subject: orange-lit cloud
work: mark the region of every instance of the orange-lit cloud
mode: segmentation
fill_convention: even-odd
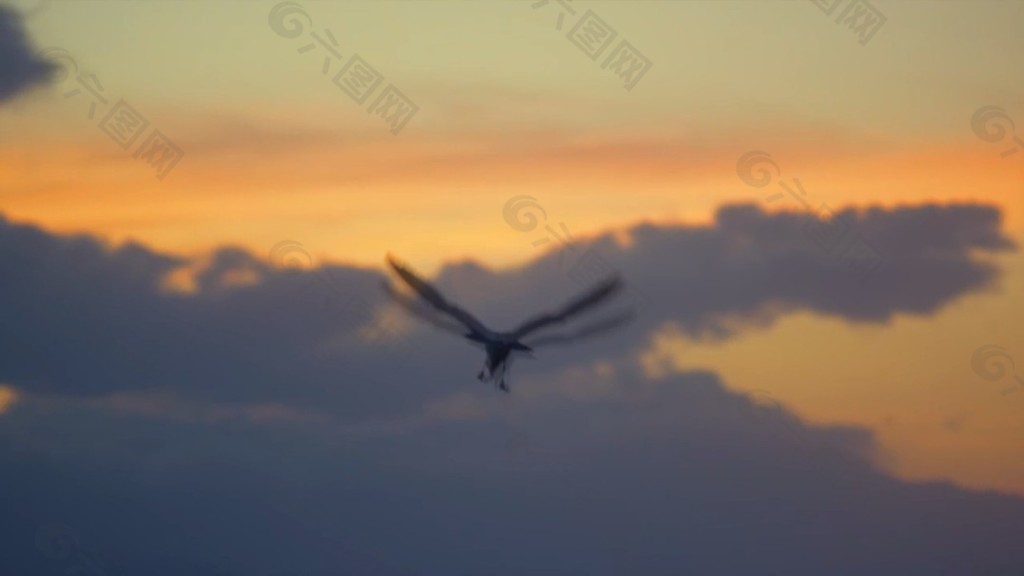
[[[0,414],[7,412],[10,408],[18,399],[18,395],[16,390],[8,386],[0,384]]]

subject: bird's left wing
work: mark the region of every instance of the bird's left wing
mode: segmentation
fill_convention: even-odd
[[[444,313],[461,323],[476,334],[486,334],[491,331],[480,321],[464,310],[450,303],[432,286],[427,282],[419,277],[408,268],[389,255],[387,261],[394,271],[424,300],[439,311]]]
[[[461,336],[465,335],[466,328],[460,323],[443,315],[414,297],[401,293],[389,282],[382,282],[385,293],[397,304],[412,314],[436,327]]]

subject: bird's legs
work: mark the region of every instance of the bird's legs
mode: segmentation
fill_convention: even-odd
[[[498,384],[499,389],[507,393],[510,391],[508,386],[506,382],[506,377],[508,369],[508,365],[507,362],[502,364],[500,368],[499,385]]]
[[[493,370],[486,364],[480,371],[477,376],[479,381],[483,381],[493,379],[497,382],[499,389],[505,392],[509,392],[510,390],[506,381],[507,369],[508,367],[506,363],[502,363]]]
[[[500,390],[507,392],[509,391],[506,381],[506,376],[509,365],[509,349],[495,346],[489,346],[487,349],[487,357],[483,366],[477,376],[478,380],[483,381],[494,381]]]

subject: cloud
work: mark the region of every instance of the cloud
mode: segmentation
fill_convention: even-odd
[[[0,383],[0,416],[11,407],[17,400],[17,393],[15,390]]]
[[[1024,499],[967,491],[943,484],[912,484],[887,477],[872,466],[873,438],[862,429],[809,427],[784,410],[726,390],[714,374],[689,371],[650,381],[634,364],[620,360],[611,370],[593,367],[611,381],[615,392],[582,400],[550,393],[543,382],[524,383],[516,397],[490,394],[479,407],[497,417],[468,419],[461,409],[443,419],[432,413],[418,427],[354,435],[346,429],[316,424],[212,421],[186,423],[83,407],[80,402],[28,401],[0,420],[0,458],[7,486],[0,499],[17,511],[0,522],[0,535],[11,550],[0,561],[3,573],[45,574],[68,565],[40,553],[31,543],[40,528],[56,522],[66,525],[87,551],[126,574],[174,575],[172,566],[193,565],[196,576],[461,573],[712,574],[863,575],[1010,574],[1019,567],[1019,538],[1024,522]]]
[[[238,248],[224,247],[198,268],[194,293],[172,293],[162,288],[167,277],[197,264],[131,244],[112,249],[87,236],[63,237],[0,220],[0,299],[8,304],[0,315],[0,380],[27,394],[100,397],[124,391],[170,392],[188,399],[261,405],[285,403],[343,418],[364,418],[405,411],[432,397],[457,390],[481,359],[477,350],[415,325],[378,326],[378,320],[402,318],[383,313],[382,271],[336,265],[288,271]],[[494,271],[472,263],[453,263],[442,269],[437,279],[447,293],[497,327],[506,327],[575,293],[588,281],[577,279],[621,270],[632,289],[623,302],[639,308],[638,320],[625,330],[582,347],[567,347],[542,357],[545,368],[570,365],[592,356],[620,357],[636,353],[656,330],[670,322],[692,338],[722,339],[763,326],[788,313],[808,311],[856,322],[885,322],[897,314],[931,314],[962,295],[991,287],[1000,272],[993,262],[978,256],[1014,248],[1000,230],[1000,213],[993,207],[965,204],[840,211],[837,217],[875,245],[882,265],[868,277],[841,256],[824,250],[807,232],[818,224],[810,215],[791,212],[767,213],[752,205],[722,207],[712,225],[637,226],[627,231],[628,243],[612,232],[582,241],[570,254],[551,251],[522,268]],[[409,380],[426,380],[410,391]]]
[[[569,273],[580,254],[596,255],[641,291],[639,319],[625,331],[516,366],[509,397],[473,381],[480,351],[412,324],[382,335],[372,325],[382,305],[381,270],[335,265],[311,268],[297,244],[279,244],[270,262],[231,246],[196,261],[158,253],[133,243],[113,248],[90,236],[62,236],[0,219],[0,379],[17,397],[0,416],[0,467],[5,471],[0,536],[11,552],[0,557],[0,572],[42,576],[90,559],[104,562],[111,573],[195,576],[466,573],[707,574],[980,574],[1019,569],[1019,537],[1024,524],[1024,500],[894,479],[877,470],[873,435],[859,427],[810,427],[765,395],[731,393],[714,374],[698,372],[647,374],[637,354],[654,331],[670,322],[694,338],[728,338],[802,309],[855,322],[884,322],[896,314],[928,314],[964,295],[991,286],[1000,272],[986,255],[1010,249],[995,208],[963,204],[841,211],[840,217],[879,248],[884,264],[866,280],[808,237],[809,215],[725,206],[710,225],[641,226],[584,240],[572,254],[547,253],[519,269],[491,270],[472,262],[450,263],[437,276],[445,291],[499,327],[560,300],[580,288]],[[193,269],[195,291],[167,291],[166,278]],[[75,553],[57,554],[59,542],[75,542]]]
[[[33,52],[23,27],[21,16],[11,7],[0,4],[0,102],[10,99],[22,91],[36,85],[45,83],[52,77],[56,69],[55,65],[42,59]]]

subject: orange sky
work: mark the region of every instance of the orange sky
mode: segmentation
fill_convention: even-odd
[[[389,250],[427,270],[469,256],[494,267],[525,261],[539,254],[530,237],[503,222],[501,207],[512,195],[535,196],[551,223],[563,223],[578,237],[642,221],[705,222],[723,202],[764,202],[770,189],[747,186],[736,174],[738,157],[751,150],[768,151],[784,178],[800,178],[813,205],[887,205],[979,200],[1003,207],[1007,230],[1024,243],[1024,151],[1001,158],[1009,142],[985,143],[971,131],[971,114],[982,105],[999,104],[1024,127],[1024,85],[1006,45],[1020,46],[1021,3],[907,3],[888,6],[890,22],[870,45],[861,46],[807,3],[600,3],[604,16],[648,51],[656,66],[633,91],[624,91],[555,33],[552,19],[515,3],[309,3],[314,20],[335,26],[347,52],[358,50],[415,98],[422,110],[397,137],[336,91],[319,71],[320,56],[306,56],[267,28],[267,6],[238,3],[94,3],[91,9],[64,2],[28,22],[40,47],[61,46],[102,79],[113,100],[128,98],[186,152],[180,166],[161,182],[148,166],[114,144],[84,116],[81,101],[63,97],[68,82],[27,95],[18,106],[1,109],[0,208],[6,217],[63,232],[88,232],[116,242],[134,239],[159,250],[198,256],[222,244],[241,245],[263,256],[281,240],[296,240],[317,259],[378,265]],[[1017,253],[1001,258],[1009,273],[998,291],[965,297],[933,318],[900,318],[888,327],[861,327],[802,314],[724,344],[695,344],[668,332],[653,351],[678,368],[715,369],[735,389],[766,389],[811,422],[859,423],[878,434],[890,469],[908,478],[947,478],[973,486],[1024,492],[1024,394],[1004,397],[970,372],[971,351],[994,342],[1016,352],[1024,367],[1024,333],[1009,320],[1024,313],[1024,267]],[[974,41],[955,47],[935,40],[953,25]],[[767,10],[786,11],[790,29],[766,28],[762,19]],[[768,72],[767,62],[786,62],[785,73]],[[139,46],[138,51],[116,51],[117,44]],[[789,200],[768,207],[797,208]],[[968,35],[983,26],[987,36]]]
[[[373,143],[352,147],[327,134],[298,135],[268,130],[259,145],[251,145],[248,132],[237,133],[237,148],[225,142],[203,149],[203,135],[182,144],[190,151],[188,166],[161,182],[153,177],[150,168],[98,137],[82,141],[3,146],[4,178],[10,185],[2,203],[8,217],[38,223],[56,231],[92,231],[116,241],[135,239],[164,250],[193,254],[223,243],[238,244],[262,254],[280,239],[298,239],[324,259],[377,265],[383,253],[394,249],[431,267],[453,257],[470,256],[498,264],[527,259],[533,254],[522,250],[520,234],[504,225],[500,209],[510,197],[526,193],[536,198],[552,222],[564,222],[576,236],[647,220],[666,222],[704,222],[725,202],[758,202],[771,209],[799,209],[795,200],[767,202],[775,187],[750,187],[737,177],[737,161],[750,137],[701,145],[699,140],[635,135],[488,135]],[[993,201],[1004,208],[1007,228],[1017,234],[1024,228],[1024,196],[1021,189],[1023,164],[999,156],[988,144],[975,140],[897,149],[833,138],[831,147],[777,146],[769,153],[782,172],[775,180],[801,179],[811,206],[894,205],[935,201]]]

